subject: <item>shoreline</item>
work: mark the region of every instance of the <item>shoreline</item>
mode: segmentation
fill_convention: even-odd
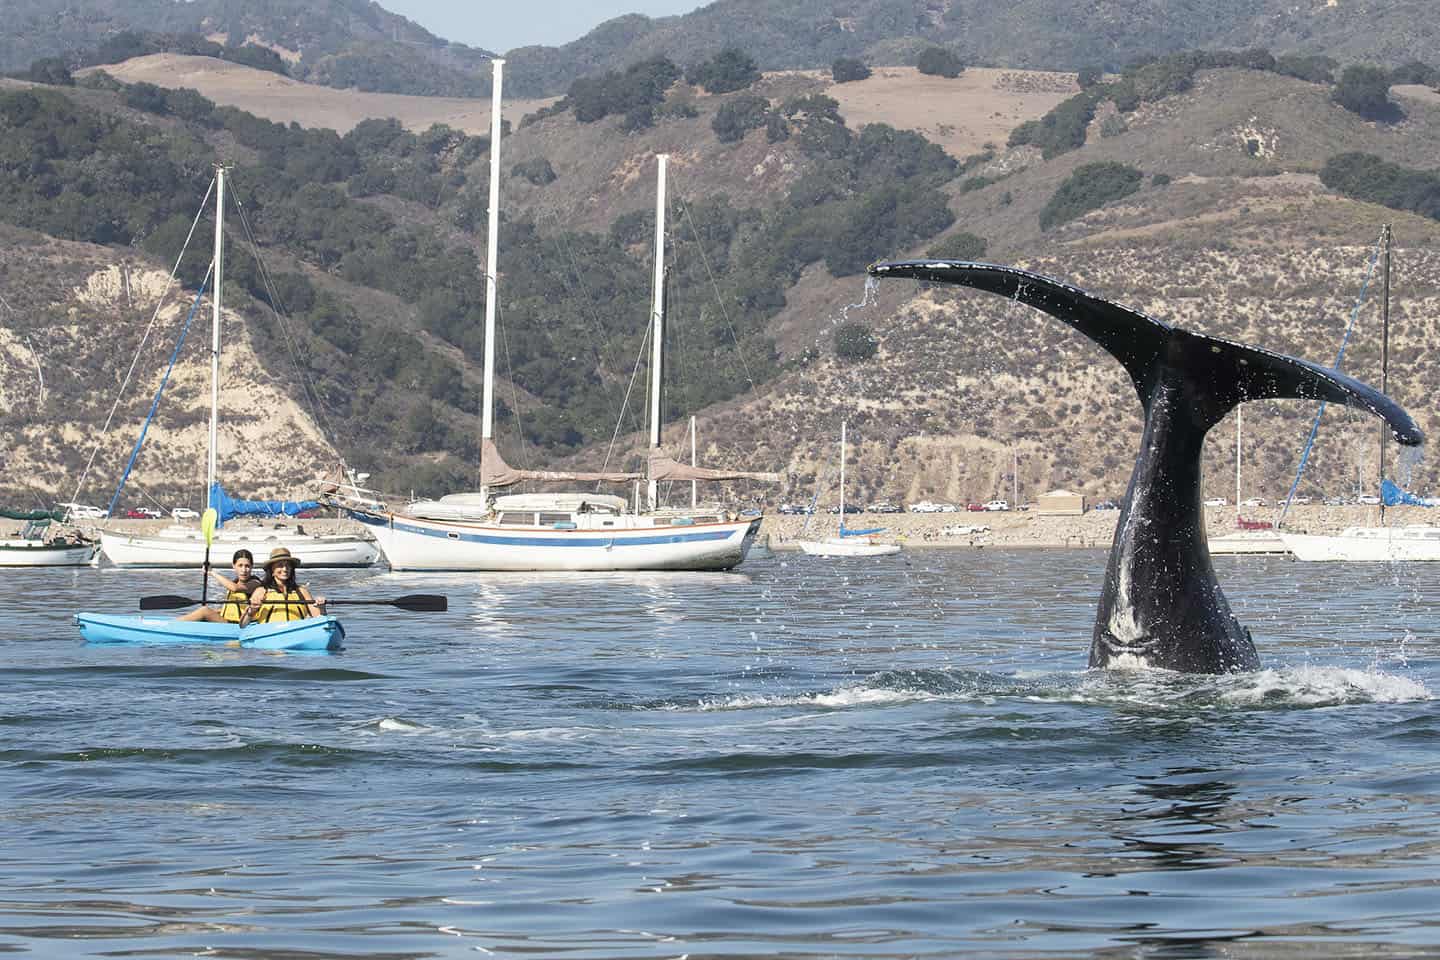
[[[1090,511],[1074,516],[1045,515],[1032,511],[875,514],[851,514],[847,519],[852,526],[886,528],[877,538],[911,547],[970,548],[1102,549],[1112,545],[1120,510]],[[1347,527],[1379,525],[1378,506],[1330,506],[1309,504],[1291,507],[1284,529],[1298,533],[1338,533]],[[820,539],[836,534],[838,515],[825,513],[812,516],[765,514],[761,534],[775,551],[799,551],[794,541],[805,538]],[[299,521],[233,521],[228,527],[261,533],[266,529],[300,527],[311,533],[359,533],[366,528],[356,520],[314,517]],[[174,522],[169,520],[116,519],[83,524],[80,531],[93,535],[101,529],[130,534],[157,532]],[[1386,522],[1392,526],[1440,523],[1440,514],[1422,507],[1386,508]],[[1235,507],[1206,508],[1206,535],[1211,540],[1237,531]],[[1276,507],[1244,509],[1246,520],[1273,522],[1279,516]]]
[[[851,514],[846,520],[854,527],[886,527],[876,538],[910,547],[1084,549],[1107,548],[1112,545],[1120,510],[1090,511],[1074,516],[1043,515],[1034,511],[966,512],[931,514]],[[1289,532],[1336,534],[1349,527],[1379,525],[1378,506],[1330,506],[1311,504],[1291,506],[1284,527]],[[826,513],[812,516],[766,515],[760,535],[770,537],[770,547],[776,551],[799,550],[794,541],[806,538],[820,539],[836,534],[838,515]],[[1213,539],[1239,531],[1234,506],[1205,509],[1207,539]],[[1440,522],[1440,516],[1424,507],[1387,507],[1386,522],[1392,526]],[[1246,520],[1274,522],[1280,513],[1276,507],[1243,509]],[[810,529],[800,537],[808,519]]]

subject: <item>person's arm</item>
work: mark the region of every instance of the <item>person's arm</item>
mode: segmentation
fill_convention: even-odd
[[[308,602],[308,615],[311,617],[319,617],[326,615],[326,600],[324,596],[312,598],[307,588],[301,585],[300,590],[301,595]]]
[[[249,602],[246,608],[242,614],[240,624],[242,627],[252,622],[254,618],[259,611],[265,596],[265,590],[263,585],[257,587],[250,595]]]
[[[238,583],[229,579],[217,570],[212,568],[210,572],[211,576],[228,592],[239,589]]]

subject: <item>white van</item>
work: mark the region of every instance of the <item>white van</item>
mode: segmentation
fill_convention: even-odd
[[[59,503],[56,508],[66,510],[67,518],[71,520],[82,519],[92,520],[105,519],[107,515],[105,511],[96,506],[76,503]]]

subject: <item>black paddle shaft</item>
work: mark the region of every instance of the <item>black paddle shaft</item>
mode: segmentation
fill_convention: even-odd
[[[327,600],[327,604],[356,605],[377,605],[392,606],[412,612],[442,612],[448,610],[448,598],[444,595],[415,594],[386,599],[337,599]],[[163,610],[198,605],[204,602],[177,595],[152,595],[140,598],[139,605],[140,610]],[[278,600],[265,602],[272,605],[278,604],[309,605],[305,600]]]

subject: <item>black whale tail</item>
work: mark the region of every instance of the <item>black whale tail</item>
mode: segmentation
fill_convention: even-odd
[[[1410,446],[1422,444],[1424,436],[1404,409],[1377,390],[1349,376],[1308,361],[1219,338],[1188,332],[1116,303],[1094,296],[1064,282],[1011,267],[954,260],[918,260],[875,263],[868,270],[875,277],[907,278],[972,287],[1006,297],[1048,313],[1099,344],[1125,367],[1147,412],[1163,369],[1180,369],[1194,425],[1206,431],[1242,401],[1265,399],[1321,400],[1364,409],[1385,420],[1397,442]]]
[[[1118,523],[1092,637],[1090,666],[1149,666],[1191,672],[1214,673],[1257,669],[1260,663],[1248,631],[1233,617],[1211,567],[1201,503],[1201,450],[1206,432],[1239,403],[1254,399],[1288,398],[1325,400],[1363,409],[1383,418],[1400,444],[1419,445],[1424,438],[1409,414],[1382,393],[1350,377],[1306,361],[1222,339],[1191,333],[1055,280],[1010,267],[946,260],[872,264],[870,274],[970,286],[1013,299],[1048,313],[1095,341],[1125,366],[1145,410],[1144,435]]]

